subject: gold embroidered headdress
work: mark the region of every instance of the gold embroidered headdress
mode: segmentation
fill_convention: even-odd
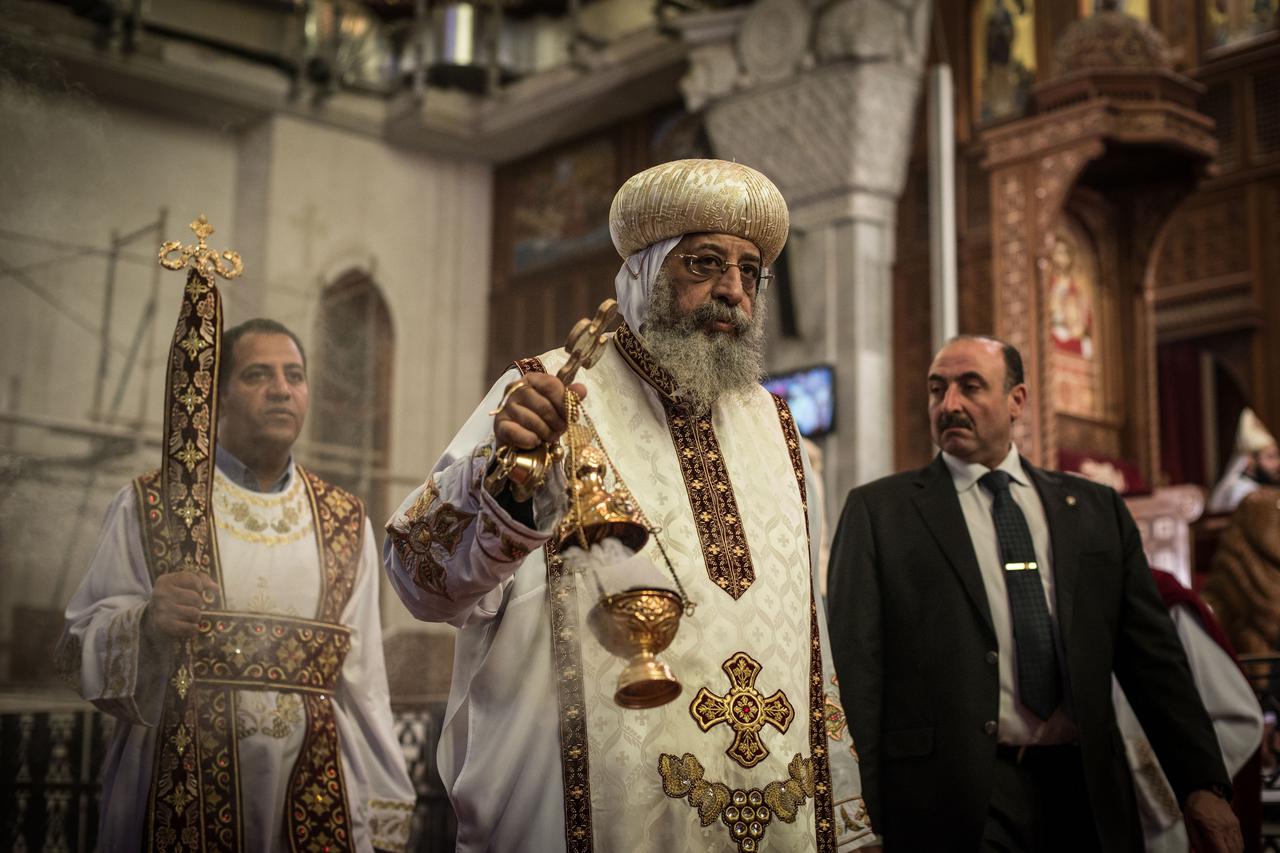
[[[660,241],[690,233],[725,233],[751,241],[760,251],[765,267],[774,262],[785,244],[789,228],[789,216],[786,203],[777,187],[763,173],[742,164],[714,159],[687,159],[663,163],[632,176],[616,193],[610,212],[610,231],[615,248],[624,260],[636,252]]]

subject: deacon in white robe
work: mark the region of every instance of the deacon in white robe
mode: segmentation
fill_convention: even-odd
[[[786,205],[769,179],[744,166],[718,161],[676,161],[636,175],[617,193],[610,226],[624,264],[616,281],[624,324],[606,345],[598,363],[576,376],[581,402],[620,478],[655,529],[640,555],[668,574],[657,543],[664,545],[674,576],[666,584],[696,604],[661,657],[683,686],[673,702],[642,710],[620,708],[613,696],[624,661],[606,651],[586,627],[598,594],[591,577],[544,550],[564,512],[563,476],[552,476],[528,503],[484,484],[504,435],[524,448],[564,431],[563,411],[551,411],[562,386],[551,377],[567,359],[563,350],[524,360],[498,380],[450,444],[423,486],[410,493],[392,518],[384,556],[391,582],[416,618],[453,624],[459,629],[450,695],[438,759],[458,820],[457,850],[747,851],[848,849],[876,844],[862,801],[856,755],[839,701],[816,576],[821,517],[798,433],[785,405],[759,386],[765,272],[787,237]]]
[[[1233,454],[1221,478],[1212,491],[1207,504],[1207,512],[1221,514],[1233,512],[1245,497],[1264,486],[1280,487],[1280,445],[1251,409],[1245,408],[1239,418]]]
[[[371,527],[356,499],[297,467],[288,451],[301,428],[307,407],[305,360],[293,334],[272,321],[252,320],[226,333],[224,373],[210,512],[217,547],[214,576],[221,579],[221,610],[191,609],[186,641],[169,635],[154,612],[148,629],[143,617],[157,600],[142,521],[156,514],[151,474],[122,489],[111,504],[89,570],[68,606],[57,663],[74,688],[117,721],[104,762],[98,850],[191,849],[200,839],[152,827],[158,785],[170,815],[201,799],[191,832],[207,832],[222,815],[234,830],[221,844],[266,853],[298,849],[403,850],[407,844],[415,796],[393,726],[380,631],[378,562]],[[198,710],[170,741],[162,740],[162,721],[174,689],[185,699],[192,690]],[[224,771],[215,782],[226,795],[200,789],[206,777],[195,772],[210,757]],[[161,748],[192,768],[187,773],[156,759]],[[292,796],[303,798],[314,813],[299,816]],[[339,756],[328,754],[333,719]],[[206,591],[218,585],[201,574]],[[229,695],[231,708],[213,706]],[[140,494],[150,510],[139,513]],[[237,447],[251,466],[230,452]]]
[[[1184,649],[1198,691],[1212,721],[1228,775],[1234,777],[1259,748],[1263,730],[1262,712],[1251,686],[1235,662],[1205,630],[1192,610],[1185,606],[1174,606],[1169,613]],[[1190,844],[1177,799],[1130,704],[1118,684],[1113,681],[1113,697],[1116,707],[1117,724],[1124,739],[1126,755],[1133,773],[1146,853],[1189,853]]]

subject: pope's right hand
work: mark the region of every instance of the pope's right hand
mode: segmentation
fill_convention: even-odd
[[[499,446],[507,445],[520,449],[529,449],[557,441],[568,427],[564,405],[565,386],[553,375],[542,373],[530,373],[508,386],[505,401],[494,417],[494,433]],[[580,399],[586,396],[586,388],[579,382],[570,386]]]
[[[174,639],[185,639],[194,635],[197,631],[204,601],[202,593],[216,591],[216,584],[207,575],[185,571],[163,574],[156,580],[151,596],[144,612],[142,625],[145,632],[155,636]]]

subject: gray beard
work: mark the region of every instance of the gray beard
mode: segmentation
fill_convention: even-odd
[[[765,303],[757,298],[750,319],[740,307],[732,308],[716,300],[699,306],[685,316],[679,315],[674,288],[664,269],[654,281],[648,305],[648,319],[638,333],[655,359],[676,380],[678,397],[692,414],[701,415],[710,411],[712,405],[722,398],[738,398],[744,400],[763,378],[763,358]],[[705,331],[705,326],[715,319],[733,324],[737,334]]]

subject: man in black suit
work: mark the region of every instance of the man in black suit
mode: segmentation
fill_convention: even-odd
[[[1129,697],[1183,808],[1192,841],[1202,853],[1239,853],[1243,844],[1228,803],[1229,783],[1211,724],[1195,689],[1184,654],[1152,582],[1136,525],[1113,489],[1032,467],[1011,443],[1011,427],[1028,402],[1018,350],[991,338],[961,336],[938,351],[928,375],[931,434],[942,451],[927,468],[885,478],[850,491],[832,549],[828,606],[835,666],[860,761],[865,800],[888,853],[956,851],[1134,851],[1142,848],[1133,790],[1110,695],[1113,671]]]

